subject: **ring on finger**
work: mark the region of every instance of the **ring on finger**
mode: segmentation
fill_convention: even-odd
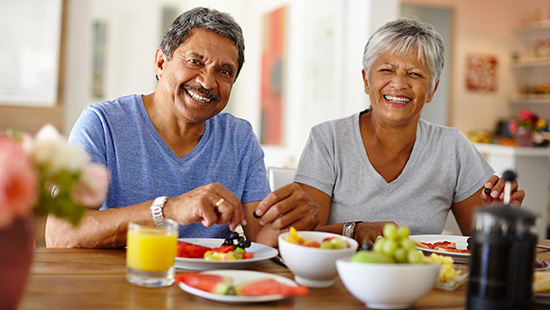
[[[218,207],[225,201],[224,198],[220,198],[215,204],[216,207]]]

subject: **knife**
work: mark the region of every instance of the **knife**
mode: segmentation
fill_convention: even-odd
[[[536,245],[537,248],[546,249],[546,250],[550,250],[550,246],[538,245]]]

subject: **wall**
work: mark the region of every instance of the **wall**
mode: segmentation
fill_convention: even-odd
[[[544,8],[546,16],[550,16],[550,2],[546,0],[531,0],[527,1],[507,0],[463,0],[459,1],[449,0],[402,0],[401,3],[424,5],[438,7],[451,8],[454,12],[454,53],[452,61],[449,65],[451,72],[451,90],[449,118],[449,125],[459,128],[464,133],[476,129],[493,130],[499,119],[513,116],[507,101],[516,91],[514,79],[510,68],[511,64],[511,55],[518,42],[513,33],[513,29],[521,24],[522,20],[533,15],[535,9]],[[499,62],[499,73],[498,90],[494,93],[478,93],[468,91],[465,86],[464,75],[465,60],[468,53],[479,53],[497,55]],[[550,118],[550,107],[546,107],[546,113]]]
[[[285,102],[285,144],[279,147],[265,146],[268,165],[295,165],[311,127],[321,121],[349,115],[367,106],[368,102],[362,91],[358,58],[368,35],[385,21],[397,17],[399,1],[373,0],[369,1],[355,0],[334,1],[324,0],[277,1],[261,0],[209,1],[89,0],[66,0],[64,43],[59,105],[52,109],[0,107],[0,130],[12,127],[33,132],[48,120],[67,134],[83,107],[98,101],[90,98],[91,21],[95,18],[106,18],[113,23],[113,34],[110,38],[109,74],[105,98],[112,98],[134,92],[147,93],[154,90],[153,56],[160,39],[161,9],[162,5],[191,6],[198,4],[212,6],[230,12],[243,26],[247,46],[245,67],[235,86],[229,110],[251,122],[256,130],[259,126],[259,91],[256,86],[258,80],[261,19],[262,14],[281,5],[289,5],[289,65],[292,70],[286,81],[287,95]],[[509,67],[512,50],[516,42],[512,30],[523,18],[532,15],[534,9],[545,6],[548,12],[548,0],[519,1],[515,0],[401,0],[402,3],[451,8],[454,12],[454,57],[449,65],[451,70],[451,90],[449,110],[449,125],[458,127],[464,132],[474,129],[492,129],[499,118],[510,116],[507,100],[516,89]],[[500,61],[499,89],[493,94],[467,92],[464,85],[464,61],[467,53],[485,53],[497,55]],[[331,41],[340,47],[328,52],[324,50],[316,51],[317,46],[308,41],[313,36]],[[323,71],[323,77],[318,79],[323,92],[311,92],[316,86],[311,84],[308,74],[315,68]],[[334,22],[335,34],[330,38],[322,32],[310,33],[325,21]],[[322,59],[306,62],[319,53],[331,60]]]
[[[361,57],[363,46],[372,31],[387,21],[398,16],[398,0],[345,0],[341,1],[323,0],[239,0],[179,1],[119,0],[114,2],[107,0],[68,0],[71,17],[68,28],[68,55],[66,98],[67,106],[65,111],[64,128],[67,134],[84,107],[102,100],[90,98],[91,58],[91,21],[96,20],[105,21],[109,27],[107,42],[107,79],[104,99],[109,99],[131,93],[148,93],[154,90],[155,84],[153,66],[154,53],[164,32],[161,28],[163,7],[171,7],[180,12],[199,5],[211,7],[230,13],[243,28],[246,43],[244,68],[234,86],[227,110],[236,115],[250,121],[257,134],[260,127],[260,76],[262,33],[262,19],[265,14],[282,6],[288,7],[287,39],[287,60],[284,84],[285,92],[284,105],[283,146],[264,146],[267,165],[282,166],[295,166],[307,139],[311,127],[320,122],[349,115],[368,107],[368,98],[364,95],[361,77]]]
[[[33,133],[37,132],[47,121],[59,129],[63,127],[64,105],[62,89],[63,89],[64,77],[63,71],[65,63],[64,59],[65,53],[63,48],[67,41],[66,36],[67,28],[65,27],[68,17],[67,10],[67,3],[63,1],[62,31],[61,36],[59,62],[60,67],[59,72],[57,98],[57,104],[53,107],[18,107],[14,105],[10,105],[9,102],[0,102],[0,132],[7,130],[15,130]],[[5,75],[9,75],[11,72],[1,72]],[[11,29],[4,29],[1,31],[14,31]],[[7,48],[5,45],[0,48]]]

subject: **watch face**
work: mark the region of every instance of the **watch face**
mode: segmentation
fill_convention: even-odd
[[[355,225],[355,223],[352,222],[344,224],[342,236],[343,235],[347,237],[353,238],[353,232]]]

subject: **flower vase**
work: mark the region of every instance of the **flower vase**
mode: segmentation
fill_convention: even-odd
[[[533,140],[533,131],[530,129],[519,127],[517,130],[515,137],[517,145],[525,147],[532,146]]]
[[[0,273],[1,277],[0,284],[0,309],[16,309],[24,292],[31,265],[34,246],[35,232],[35,219],[31,215],[28,219],[17,219],[8,227],[4,228],[0,228]]]

